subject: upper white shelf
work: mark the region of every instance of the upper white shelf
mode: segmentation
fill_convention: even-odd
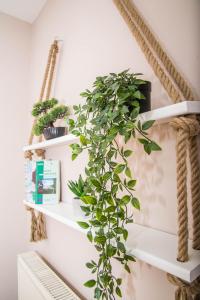
[[[148,112],[143,113],[139,115],[139,119],[143,122],[150,120],[161,120],[170,118],[182,115],[193,114],[200,114],[200,101],[185,101],[175,104],[174,104],[156,109]],[[30,145],[23,147],[23,151],[33,150],[40,149],[45,149],[51,147],[64,145],[73,142],[78,139],[77,137],[71,134],[67,135],[53,139]]]
[[[145,262],[155,267],[178,277],[188,282],[191,282],[197,278],[200,274],[200,251],[193,250],[190,242],[189,247],[189,251],[190,261],[183,263],[176,261],[177,243],[177,237],[174,235],[139,225],[135,224],[131,224],[131,233],[128,240],[127,247],[136,258]],[[78,226],[77,221],[83,220],[83,218],[79,217],[72,205],[65,203],[61,203],[57,205],[37,205],[24,201],[24,204],[29,206],[62,223],[86,234],[87,231]]]
[[[183,102],[182,102],[163,107],[150,111],[140,114],[140,119],[142,122],[150,120],[160,120],[164,119],[171,118],[178,116],[190,114],[200,114],[200,101],[185,101]]]
[[[71,143],[78,139],[77,137],[71,134],[70,134],[60,137],[49,140],[43,141],[39,143],[37,143],[23,147],[23,151],[33,150],[40,149],[45,149],[56,146],[60,146]]]

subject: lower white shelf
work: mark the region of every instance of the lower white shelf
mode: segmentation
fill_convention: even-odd
[[[177,243],[177,236],[136,224],[130,224],[128,228],[131,228],[131,233],[128,238],[127,247],[136,258],[145,262],[155,267],[178,277],[188,282],[191,282],[200,276],[200,251],[193,250],[190,241],[189,248],[190,261],[183,263],[176,261]],[[37,205],[24,201],[24,204],[33,208],[58,221],[72,228],[85,233],[88,231],[81,228],[76,222],[84,219],[77,215],[72,205],[65,203],[61,203],[57,205]]]

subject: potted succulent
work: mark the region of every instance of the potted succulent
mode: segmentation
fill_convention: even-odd
[[[87,236],[89,241],[94,244],[99,256],[97,261],[92,260],[86,264],[93,274],[93,278],[84,283],[86,287],[94,288],[94,299],[116,299],[115,296],[122,297],[120,286],[123,280],[114,276],[112,269],[112,260],[115,259],[120,262],[126,271],[130,273],[129,262],[135,260],[133,256],[128,253],[125,243],[128,237],[128,231],[126,227],[127,223],[133,223],[133,215],[127,207],[132,204],[133,209],[140,209],[140,202],[134,194],[137,182],[133,175],[129,162],[129,158],[132,154],[133,150],[127,148],[126,143],[132,138],[139,142],[143,147],[145,152],[149,154],[153,151],[157,151],[161,150],[160,146],[149,138],[148,129],[153,125],[154,121],[150,120],[142,124],[138,118],[139,113],[150,108],[150,84],[147,82],[138,78],[138,74],[131,74],[127,70],[118,74],[112,73],[107,76],[97,77],[92,90],[87,90],[81,94],[85,99],[84,105],[74,106],[75,115],[77,116],[77,121],[69,119],[70,131],[80,138],[80,143],[75,143],[71,145],[72,151],[72,161],[83,151],[87,149],[89,158],[85,171],[85,178],[79,177],[78,181],[70,181],[68,185],[71,191],[75,194],[75,198],[80,200],[82,204],[81,208],[87,217],[87,220],[78,222],[81,227],[87,230]],[[120,135],[124,141],[123,146],[119,139]],[[143,92],[145,88],[147,92],[146,97]],[[146,100],[149,104],[146,106],[145,102]]]
[[[36,103],[33,107],[32,111],[32,115],[37,118],[36,123],[33,128],[33,133],[37,136],[43,134],[46,140],[62,136],[66,134],[66,127],[54,127],[54,123],[59,119],[62,119],[68,115],[68,107],[64,105],[58,105],[58,100],[57,100],[53,98],[51,99]]]

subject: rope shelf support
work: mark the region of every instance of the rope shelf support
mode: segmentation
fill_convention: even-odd
[[[41,102],[45,98],[47,101],[49,98],[51,93],[53,78],[55,71],[56,62],[58,51],[59,51],[58,46],[58,42],[56,39],[51,46],[49,52],[47,63],[46,67],[43,81],[41,89],[39,101]],[[31,215],[31,233],[30,240],[31,242],[35,242],[46,239],[47,237],[45,219],[44,215],[40,212],[39,212],[37,216],[33,208],[27,207],[27,210],[30,211]],[[35,153],[40,159],[45,159],[45,150],[41,149],[37,149],[36,148]],[[37,119],[35,118],[34,120],[29,139],[29,144],[30,146],[33,142],[34,135],[33,132],[33,128],[36,123]],[[26,151],[24,155],[25,159],[27,159],[32,160],[32,158],[34,154],[32,151]],[[42,139],[42,136],[39,137],[39,143]],[[46,96],[44,98],[45,93],[45,92],[46,90]]]
[[[188,249],[188,219],[187,196],[187,167],[186,162],[187,152],[189,152],[189,158],[191,173],[191,180],[190,184],[192,199],[193,231],[193,248],[200,251],[200,186],[199,182],[200,176],[200,168],[198,156],[198,150],[197,137],[200,132],[199,116],[191,116],[175,118],[170,124],[176,132],[177,140],[176,150],[177,162],[177,203],[178,225],[178,247],[177,260],[183,262],[189,260]],[[172,61],[162,47],[140,14],[131,0],[113,0],[119,12],[128,26],[132,34],[136,40],[147,60],[169,96],[175,103],[187,100],[194,100],[195,97],[191,89]],[[180,287],[176,293],[176,300],[183,300],[200,299],[199,290],[197,295],[193,299],[193,289],[174,276],[168,275],[168,279],[172,283]],[[194,286],[200,286],[200,278],[195,281]]]

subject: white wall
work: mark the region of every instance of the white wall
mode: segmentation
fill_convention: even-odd
[[[25,212],[22,202],[24,191],[23,180],[24,176],[23,167],[23,155],[21,149],[27,138],[28,131],[27,124],[28,117],[27,113],[28,107],[28,88],[29,66],[30,26],[26,23],[0,13],[0,108],[0,139],[1,143],[0,150],[1,163],[0,188],[0,299],[5,300],[17,300],[17,276],[16,257],[18,253],[26,250],[27,246],[27,236]]]

